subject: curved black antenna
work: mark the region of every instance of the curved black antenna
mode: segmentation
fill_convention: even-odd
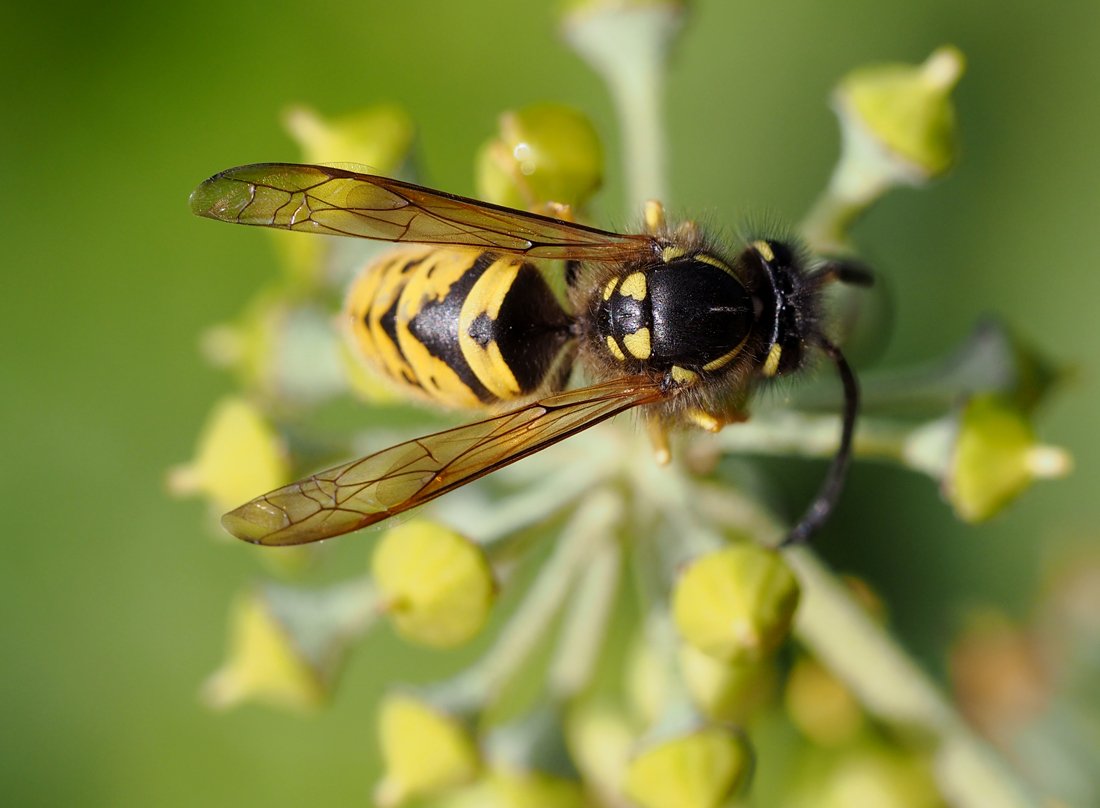
[[[824,524],[837,502],[842,491],[852,454],[852,440],[859,407],[859,389],[856,377],[838,347],[822,337],[818,342],[825,354],[834,362],[843,385],[845,397],[841,435],[839,445],[820,490],[801,519],[778,546],[783,547],[805,543]]]

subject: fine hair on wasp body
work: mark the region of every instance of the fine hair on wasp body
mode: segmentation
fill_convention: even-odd
[[[626,410],[642,408],[659,459],[668,461],[667,429],[687,425],[714,431],[747,417],[747,401],[755,388],[800,371],[813,353],[823,354],[835,364],[846,394],[839,447],[820,492],[785,542],[804,542],[826,519],[839,495],[849,460],[859,397],[855,377],[838,348],[822,333],[821,290],[830,282],[869,284],[869,273],[848,263],[813,262],[792,240],[759,238],[732,253],[709,243],[692,222],[669,228],[659,202],[646,205],[644,233],[622,234],[465,198],[387,178],[330,167],[259,163],[227,170],[202,183],[190,198],[194,213],[224,221],[289,230],[363,237],[403,244],[365,267],[348,291],[344,322],[350,341],[364,360],[406,392],[444,406],[488,410],[491,417],[386,449],[265,494],[225,515],[223,525],[236,536],[256,543],[278,545],[315,541],[355,530],[410,509]],[[563,302],[535,263],[550,258],[568,286]],[[576,364],[593,383],[585,388],[564,389]]]

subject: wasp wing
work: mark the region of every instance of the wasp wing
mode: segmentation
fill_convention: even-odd
[[[316,474],[259,497],[224,515],[222,524],[233,536],[262,545],[290,545],[317,541],[368,526],[426,502],[633,407],[658,401],[666,395],[658,382],[637,375],[551,396],[506,413],[397,445],[374,454]]]
[[[325,166],[269,163],[236,167],[220,173],[203,182],[191,195],[191,210],[198,215],[229,222],[282,229],[392,241],[471,247],[538,258],[617,261],[639,258],[658,248],[652,236],[618,234],[437,191],[389,178]]]

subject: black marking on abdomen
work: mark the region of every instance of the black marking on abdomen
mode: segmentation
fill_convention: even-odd
[[[408,322],[407,327],[410,333],[432,356],[444,362],[475,395],[481,401],[487,403],[495,401],[496,397],[488,390],[469,366],[462,353],[458,338],[458,326],[462,305],[476,281],[498,259],[493,253],[485,252],[479,254],[450,288],[443,299],[427,301]]]
[[[522,393],[529,393],[542,386],[566,342],[571,338],[571,319],[562,308],[545,279],[535,266],[525,263],[520,268],[503,301],[496,321],[490,320],[502,357],[512,372]],[[481,335],[472,333],[480,320],[480,315],[471,325],[470,336],[479,341]]]

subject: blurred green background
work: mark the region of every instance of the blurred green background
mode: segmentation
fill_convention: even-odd
[[[8,215],[2,319],[5,550],[0,582],[4,635],[0,790],[7,805],[239,805],[364,804],[377,767],[372,708],[386,680],[431,678],[452,664],[433,654],[403,650],[382,631],[355,655],[333,708],[310,720],[252,707],[217,716],[198,705],[196,688],[222,657],[225,616],[232,594],[259,570],[253,547],[216,540],[199,502],[177,502],[165,495],[164,470],[191,455],[197,427],[231,380],[204,365],[196,348],[200,330],[231,317],[273,270],[271,244],[257,233],[196,220],[186,208],[191,187],[215,171],[241,163],[297,157],[277,120],[287,103],[304,102],[332,115],[385,99],[403,104],[418,122],[422,176],[431,186],[472,193],[472,155],[503,109],[545,99],[573,104],[594,118],[609,147],[611,176],[601,207],[616,221],[624,220],[613,114],[601,83],[559,42],[552,2],[338,3],[222,3],[18,4],[9,8],[0,37],[1,155]],[[897,294],[896,330],[883,361],[894,363],[938,355],[964,337],[980,313],[999,311],[1048,354],[1080,365],[1079,379],[1044,412],[1043,439],[1072,449],[1078,471],[1067,481],[1039,485],[991,525],[958,525],[928,480],[891,468],[858,465],[837,518],[821,538],[821,551],[832,563],[865,576],[883,593],[901,637],[931,670],[942,673],[946,648],[969,608],[988,603],[1022,617],[1051,564],[1082,547],[1095,547],[1100,519],[1096,301],[1100,299],[1100,102],[1100,7],[1097,3],[724,1],[698,2],[677,54],[668,88],[674,207],[731,225],[763,210],[794,221],[823,186],[837,151],[837,129],[825,99],[834,82],[851,67],[882,60],[919,61],[945,41],[960,46],[970,64],[957,96],[965,149],[959,169],[932,190],[892,194],[860,225],[856,235]],[[817,465],[790,463],[792,504],[806,500],[821,472]],[[348,550],[349,564],[361,565],[366,544]]]

